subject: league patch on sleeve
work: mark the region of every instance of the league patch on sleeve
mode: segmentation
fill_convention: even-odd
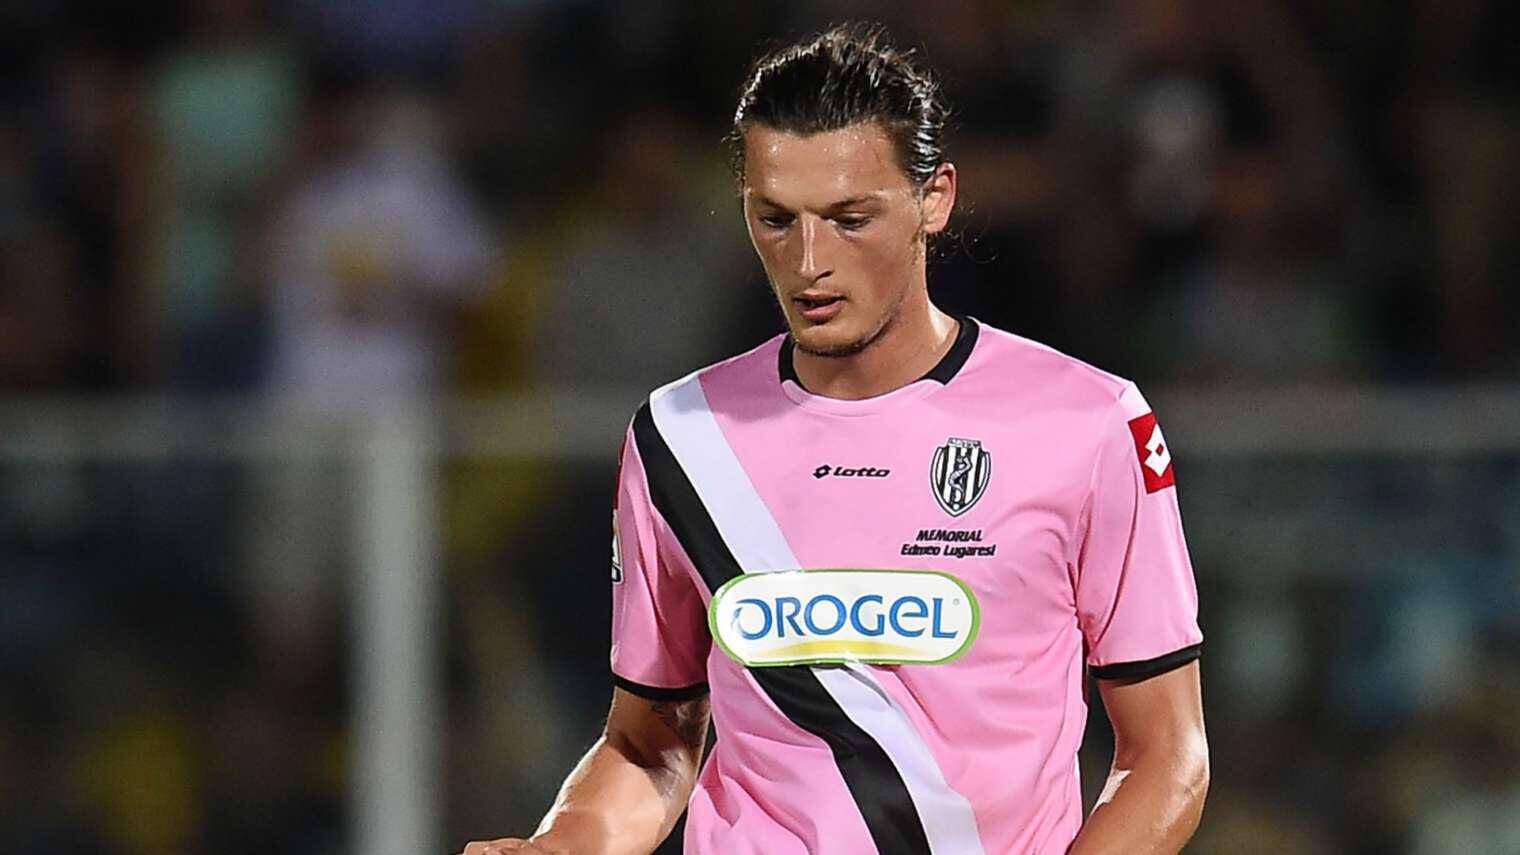
[[[612,509],[611,568],[611,580],[614,584],[621,583],[624,577],[622,565],[619,525],[617,513],[622,485],[623,462],[627,449],[627,439],[625,435],[618,459],[618,471],[613,494]]]
[[[1154,413],[1149,412],[1129,421],[1128,425],[1134,440],[1145,483],[1147,494],[1175,485],[1175,475],[1172,464],[1172,457]]]
[[[614,584],[621,583],[624,577],[621,554],[620,536],[617,516],[615,508],[612,517],[611,564],[611,580]]]

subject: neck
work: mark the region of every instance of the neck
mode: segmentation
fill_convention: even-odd
[[[796,349],[793,353],[793,367],[802,385],[814,394],[846,400],[860,400],[886,394],[914,382],[933,368],[951,348],[956,338],[957,321],[931,304],[925,295],[919,300],[905,303],[880,336],[862,351],[845,357],[819,357]]]

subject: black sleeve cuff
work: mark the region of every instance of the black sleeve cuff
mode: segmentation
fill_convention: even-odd
[[[1202,644],[1198,643],[1152,659],[1135,662],[1116,663],[1108,665],[1091,667],[1091,671],[1094,676],[1101,679],[1129,679],[1154,677],[1180,667],[1200,658]]]
[[[628,680],[614,673],[612,677],[616,687],[645,699],[658,702],[691,700],[708,694],[709,688],[705,682],[682,688],[665,688],[648,686]]]

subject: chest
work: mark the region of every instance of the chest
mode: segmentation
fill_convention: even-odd
[[[1009,597],[1058,604],[1070,601],[1069,567],[1078,545],[1079,521],[1092,467],[1091,445],[1064,433],[1051,417],[981,418],[930,412],[917,417],[783,421],[730,431],[730,439],[759,495],[771,511],[802,567],[929,569],[950,573],[992,601]]]

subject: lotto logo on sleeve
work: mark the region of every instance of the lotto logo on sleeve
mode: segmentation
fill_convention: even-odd
[[[1147,413],[1128,422],[1135,444],[1145,482],[1146,493],[1153,493],[1161,489],[1175,485],[1175,475],[1172,464],[1172,457],[1154,413]]]
[[[713,596],[709,609],[709,626],[721,649],[734,660],[749,667],[858,662],[876,664],[931,664],[947,662],[962,655],[975,638],[979,624],[979,606],[971,590],[953,575],[932,571],[847,569],[814,569],[742,575],[728,582]]]

